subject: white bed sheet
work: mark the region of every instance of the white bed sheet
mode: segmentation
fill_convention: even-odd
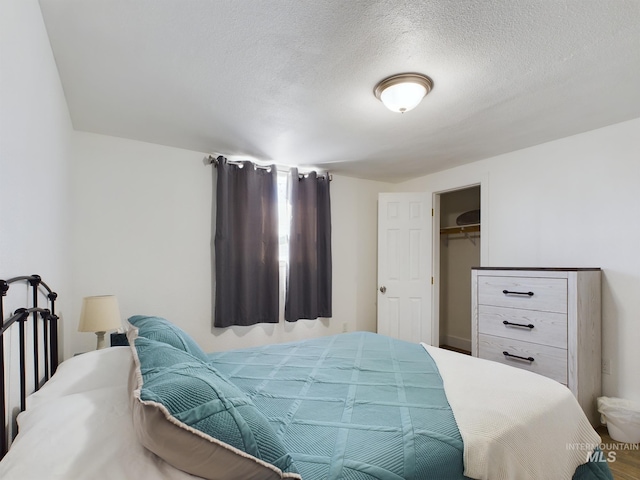
[[[575,398],[567,388],[554,380],[520,369],[422,344],[435,361],[442,377],[447,397],[463,440],[465,475],[480,480],[532,480],[539,479],[570,480],[578,466],[586,462],[589,450],[569,448],[569,445],[600,445],[600,438],[590,424]]]

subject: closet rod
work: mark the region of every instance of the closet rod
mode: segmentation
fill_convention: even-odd
[[[471,224],[469,225],[456,226],[448,227],[442,227],[440,230],[440,234],[445,235],[459,234],[476,232],[480,232],[480,224]]]

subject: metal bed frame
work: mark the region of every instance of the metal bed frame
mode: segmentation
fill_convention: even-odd
[[[0,280],[0,316],[2,320],[0,331],[0,460],[7,453],[10,442],[16,434],[16,428],[9,430],[7,415],[8,393],[9,389],[5,384],[5,363],[4,340],[3,335],[17,322],[19,331],[20,405],[20,413],[26,409],[27,386],[27,350],[32,350],[27,343],[26,325],[30,317],[33,322],[33,362],[31,366],[33,370],[34,387],[36,391],[55,373],[58,365],[58,318],[55,314],[55,301],[58,295],[37,275],[30,275],[11,278],[7,280]],[[26,283],[32,294],[31,306],[18,308],[6,321],[4,311],[4,298],[13,283]],[[38,308],[38,300],[41,295],[47,298],[47,308]],[[40,334],[38,316],[42,319],[43,346],[39,346]],[[44,366],[44,372],[40,373],[40,365],[43,360]],[[13,423],[13,415],[9,415],[9,420]]]

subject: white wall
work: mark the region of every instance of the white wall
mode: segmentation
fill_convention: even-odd
[[[213,351],[339,333],[346,322],[348,330],[376,330],[376,284],[377,192],[386,188],[386,184],[336,176],[331,184],[333,248],[333,318],[329,320],[302,320],[294,324],[281,323],[211,330],[212,292],[210,249],[213,167],[202,163],[206,154],[88,133],[76,132],[73,137],[73,247],[72,324],[76,327],[83,295],[117,294],[124,319],[135,314],[156,314],[175,322],[195,338],[206,351]],[[73,333],[70,354],[95,348],[95,335]]]
[[[60,296],[57,312],[62,318],[63,330],[68,296],[69,248],[69,150],[72,127],[62,88],[37,0],[3,0],[0,18],[0,279],[38,273]],[[10,293],[7,299],[10,304],[15,300]],[[7,305],[12,308],[18,305]]]
[[[601,267],[603,271],[603,357],[611,360],[612,375],[603,375],[604,395],[640,400],[640,293],[640,221],[638,193],[640,186],[640,118],[419,178],[403,183],[400,188],[407,191],[426,190],[431,192],[482,182],[482,244],[487,250],[482,263],[486,266],[553,267]]]

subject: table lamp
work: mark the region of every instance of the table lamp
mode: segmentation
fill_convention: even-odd
[[[95,296],[85,297],[83,301],[78,331],[83,332],[95,332],[97,336],[97,350],[105,347],[105,335],[106,331],[121,328],[121,318],[117,298],[113,295],[104,295],[102,296]]]

